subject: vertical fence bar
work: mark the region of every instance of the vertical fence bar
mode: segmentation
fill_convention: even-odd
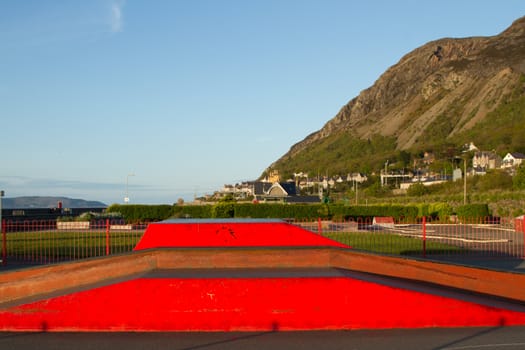
[[[322,230],[322,222],[320,216],[318,219],[318,234],[322,234],[323,233]]]
[[[5,219],[1,219],[3,220],[0,223],[0,230],[2,237],[2,265],[4,265],[4,267],[7,263],[7,241],[5,225]]]
[[[106,219],[106,256],[109,255],[110,255],[110,220],[108,219]]]
[[[422,250],[423,258],[426,258],[426,216],[423,216],[422,219]]]

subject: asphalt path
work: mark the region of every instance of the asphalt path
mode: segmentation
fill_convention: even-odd
[[[385,349],[394,350],[398,349],[437,350],[510,350],[525,349],[525,326],[518,327],[472,328],[441,328],[394,330],[324,331],[300,332],[221,333],[0,333],[0,349],[5,350],[60,350],[64,349],[91,350],[120,350],[165,349],[182,350],[205,349],[215,350],[226,349],[267,349],[278,350],[341,349],[350,350],[354,349],[373,350]]]

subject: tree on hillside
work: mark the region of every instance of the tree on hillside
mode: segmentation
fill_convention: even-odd
[[[425,195],[430,193],[430,189],[426,186],[421,183],[416,183],[411,185],[410,185],[408,189],[407,190],[407,195],[409,196],[413,196],[417,197]]]
[[[477,188],[481,191],[487,191],[497,189],[499,190],[512,189],[513,185],[513,181],[511,176],[507,172],[503,170],[498,170],[489,170],[486,175],[480,177],[476,184]]]

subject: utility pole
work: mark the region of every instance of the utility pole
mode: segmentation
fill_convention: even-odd
[[[358,189],[357,180],[355,179],[353,179],[354,183],[355,199],[355,205],[358,205]]]
[[[466,158],[464,158],[464,201],[463,201],[465,206],[467,203],[467,173]]]
[[[386,160],[385,165],[385,185],[388,185],[387,180],[388,182],[387,178],[388,180],[387,175],[387,165],[388,167],[389,160]]]

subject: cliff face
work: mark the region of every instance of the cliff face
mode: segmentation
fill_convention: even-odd
[[[461,131],[467,130],[486,118],[520,82],[520,78],[525,72],[525,17],[514,22],[507,30],[496,36],[455,39],[446,38],[427,43],[406,55],[397,63],[380,76],[373,86],[363,91],[342,108],[324,127],[293,146],[279,161],[292,158],[312,145],[335,133],[345,133],[364,140],[374,134],[396,137],[398,150],[406,150],[418,145],[426,135],[432,134],[438,118],[446,118],[444,131],[439,129],[445,139]]]

